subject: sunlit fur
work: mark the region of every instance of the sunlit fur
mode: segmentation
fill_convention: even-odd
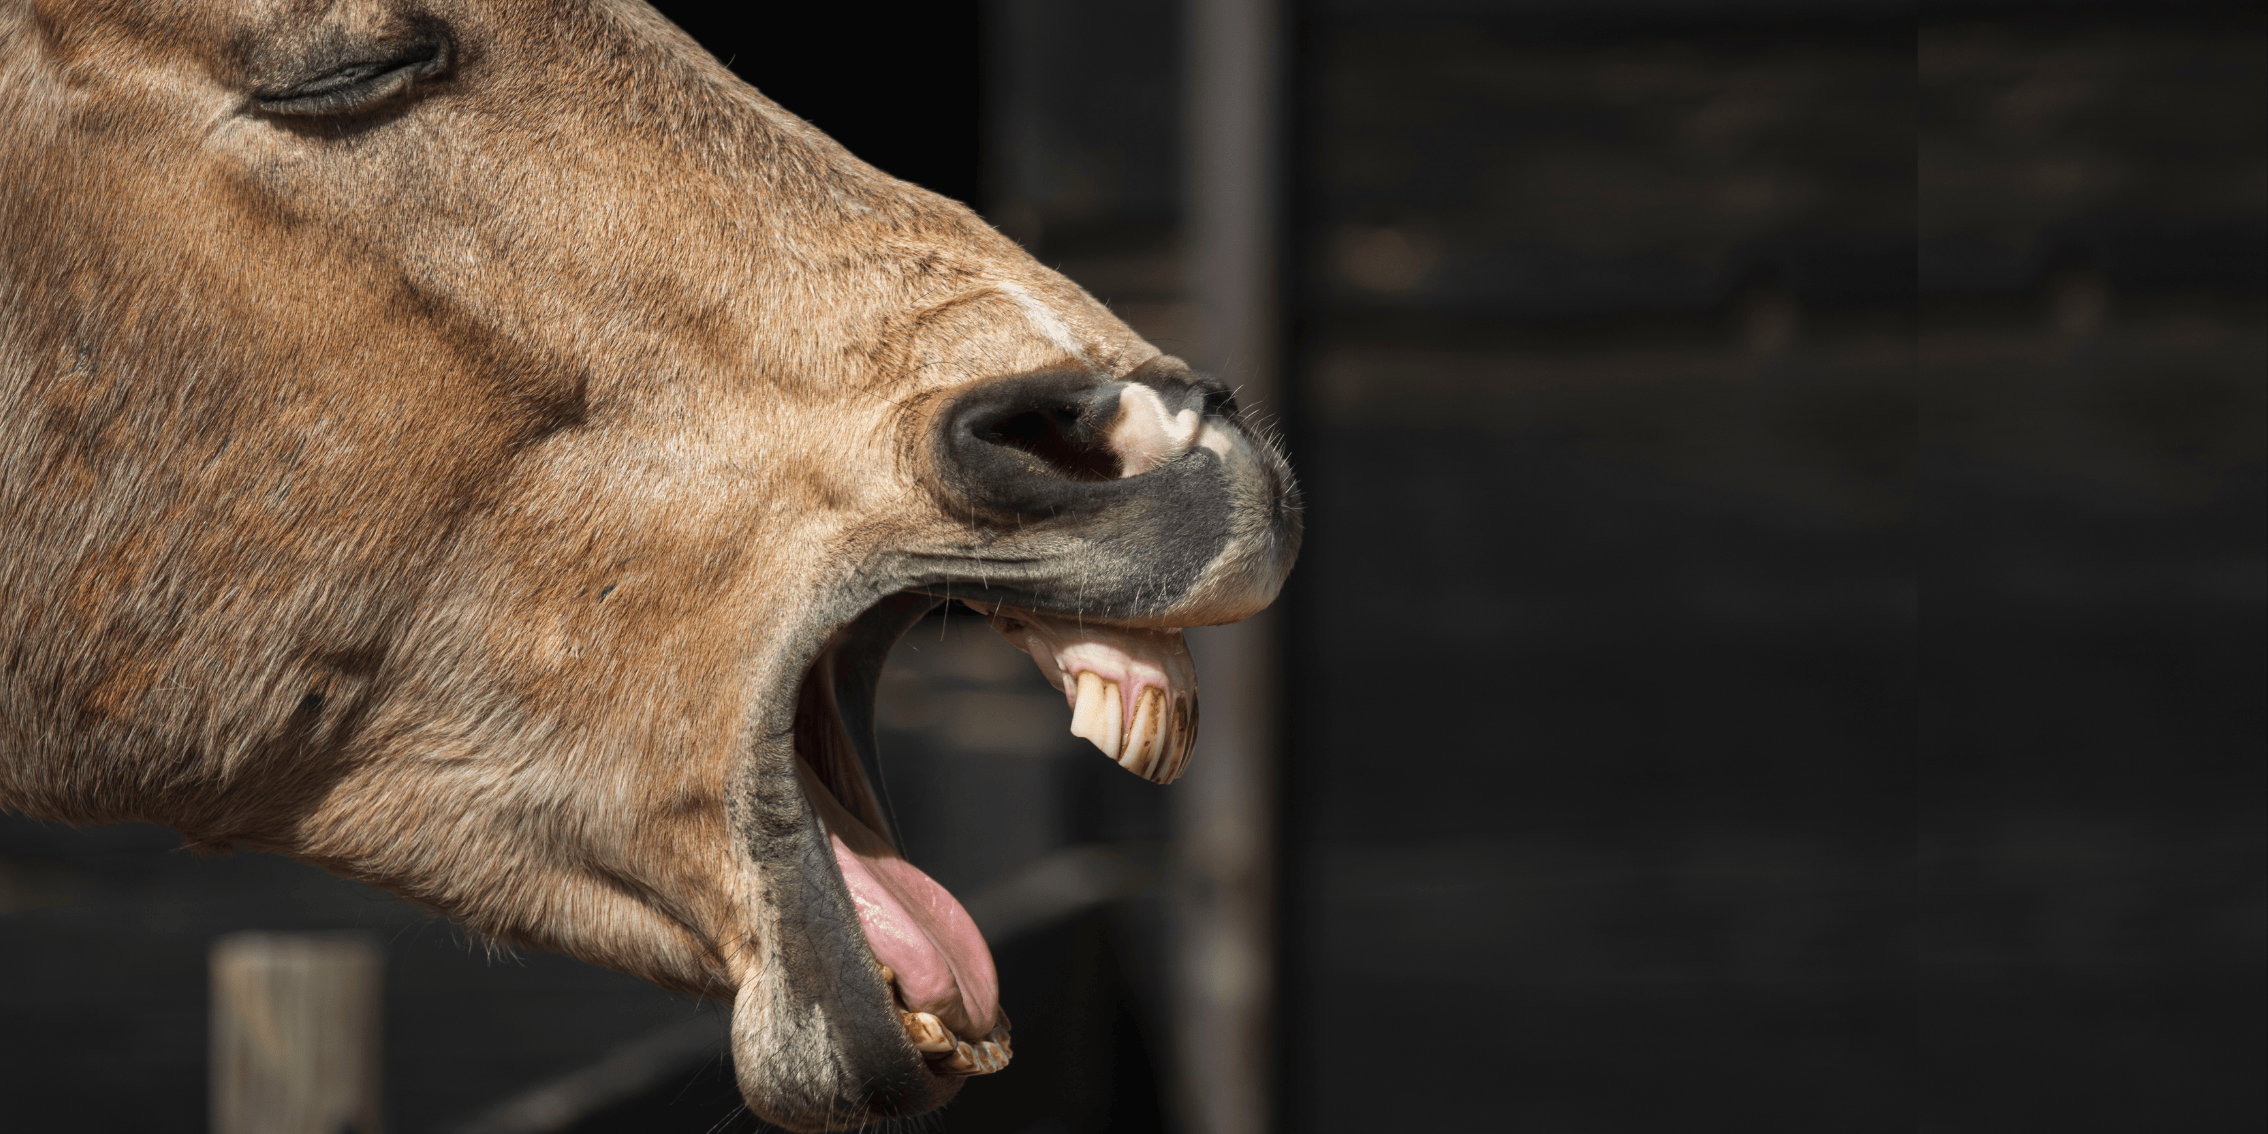
[[[756,1113],[799,1130],[872,1121],[841,1047],[848,1007],[888,996],[872,972],[782,974],[781,871],[834,867],[750,847],[806,845],[811,828],[784,754],[795,681],[827,634],[895,585],[889,565],[968,549],[972,524],[931,490],[923,431],[949,392],[990,377],[1065,367],[1120,376],[1158,354],[1095,302],[956,204],[875,171],[741,83],[681,33],[631,0],[0,0],[0,807],[77,823],[141,820],[178,827],[193,845],[278,851],[385,888],[504,942],[553,948],[687,992],[735,1002],[735,1054]],[[417,18],[445,21],[459,46],[455,69],[382,106],[334,118],[262,114],[248,99],[325,45],[383,40]],[[1185,623],[1243,617],[1268,597],[1212,595]],[[918,1112],[952,1093],[942,1078],[894,1107]]]

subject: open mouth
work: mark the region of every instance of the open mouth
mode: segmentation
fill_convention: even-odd
[[[822,825],[871,953],[881,967],[907,1039],[935,1075],[983,1075],[1005,1067],[1012,1056],[1007,1015],[1001,1010],[997,975],[984,937],[958,899],[904,858],[868,774],[877,767],[876,691],[888,653],[905,631],[944,599],[909,591],[880,601],[834,638],[804,674],[793,724],[798,777]],[[1159,784],[1171,782],[1186,768],[1198,724],[1195,673],[1181,631],[1110,627],[1062,617],[998,607],[978,611],[1009,641],[1030,655],[1051,685],[1063,691],[1070,708],[1070,729],[1129,770]]]

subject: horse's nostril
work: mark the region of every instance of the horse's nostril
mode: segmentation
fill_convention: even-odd
[[[1038,458],[1058,474],[1073,480],[1112,480],[1120,475],[1118,456],[1105,445],[1097,445],[1079,428],[1084,409],[1077,406],[1057,406],[1027,410],[1001,419],[980,430],[980,435],[994,444],[1017,449]]]
[[[1052,436],[1061,438],[1067,425],[1075,426],[1080,411],[1075,407],[1065,406],[1048,409],[1032,409],[1003,418],[990,424],[983,431],[996,443],[1025,447],[1043,443],[1043,439]]]

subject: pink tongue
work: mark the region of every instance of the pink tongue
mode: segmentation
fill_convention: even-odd
[[[997,1023],[998,981],[989,950],[970,916],[946,889],[888,849],[880,838],[837,807],[827,817],[831,844],[874,956],[895,972],[901,997],[910,1009],[931,1013],[964,1038],[983,1039]],[[845,824],[856,829],[848,832],[862,849],[854,851],[837,830]]]

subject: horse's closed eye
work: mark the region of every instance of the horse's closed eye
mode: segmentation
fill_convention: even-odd
[[[409,42],[385,46],[347,62],[331,65],[309,78],[253,92],[253,101],[260,110],[273,114],[303,116],[342,114],[365,110],[404,93],[418,81],[447,71],[455,54],[446,35],[426,31]]]

